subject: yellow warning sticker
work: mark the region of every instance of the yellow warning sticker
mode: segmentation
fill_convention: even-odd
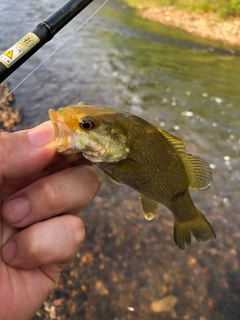
[[[0,56],[0,61],[2,62],[9,67],[12,63],[13,62],[17,60],[24,52],[21,48],[15,45],[14,45],[5,52]]]
[[[26,35],[14,45],[7,50],[2,54],[0,56],[0,62],[2,62],[8,69],[13,64],[20,59],[20,57],[24,55],[34,47],[41,40],[33,33],[31,32]]]
[[[4,56],[5,54],[8,58],[12,59],[13,54],[13,50],[9,50],[5,52],[4,51]]]

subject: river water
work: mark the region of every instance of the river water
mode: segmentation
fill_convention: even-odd
[[[213,170],[214,180],[210,189],[204,192],[192,191],[193,200],[212,224],[217,234],[217,240],[204,243],[194,243],[184,252],[179,251],[172,240],[173,218],[165,208],[161,208],[153,222],[145,221],[141,212],[136,192],[127,187],[114,185],[100,173],[102,180],[101,190],[90,206],[80,213],[87,230],[86,240],[73,265],[64,271],[60,285],[44,304],[36,319],[101,319],[107,320],[128,319],[163,319],[236,320],[240,318],[240,273],[239,269],[240,249],[240,79],[240,49],[230,48],[220,43],[193,37],[184,32],[141,19],[133,9],[129,8],[121,1],[111,0],[67,42],[69,36],[104,2],[96,0],[27,62],[7,79],[13,88],[51,54],[53,55],[13,92],[17,103],[22,108],[24,125],[31,127],[49,118],[46,110],[85,101],[94,105],[102,105],[127,110],[144,118],[185,140],[190,152],[200,156],[210,163]],[[4,51],[62,5],[65,1],[0,0],[0,52]],[[65,41],[64,45],[53,53]]]

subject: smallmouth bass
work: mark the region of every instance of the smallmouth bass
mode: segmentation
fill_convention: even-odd
[[[174,241],[180,249],[184,250],[186,246],[191,244],[191,232],[198,241],[205,241],[216,237],[214,230],[206,219],[193,203],[188,188],[207,189],[212,180],[212,174],[209,165],[199,157],[186,153],[186,147],[183,141],[171,134],[139,117],[127,112],[109,108],[92,106],[85,103],[81,103],[77,105],[61,108],[57,111],[50,109],[49,114],[56,133],[56,145],[58,153],[67,154],[81,152],[84,157],[99,166],[112,181],[121,184],[126,184],[139,192],[143,210],[146,219],[151,220],[156,214],[159,204],[166,206],[174,215]]]

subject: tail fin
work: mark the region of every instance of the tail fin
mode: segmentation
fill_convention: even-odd
[[[182,250],[184,250],[186,246],[190,245],[191,243],[191,233],[193,234],[198,241],[205,241],[207,240],[216,238],[216,235],[213,229],[209,223],[198,209],[196,209],[197,211],[197,215],[195,219],[187,221],[175,221],[174,230],[174,239],[177,246]]]

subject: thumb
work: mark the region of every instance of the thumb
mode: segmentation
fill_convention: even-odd
[[[0,183],[9,180],[19,179],[30,175],[43,169],[46,165],[50,163],[55,154],[55,142],[54,144],[55,136],[54,129],[50,121],[48,121],[32,129],[10,133],[4,132],[0,133],[0,156],[1,160],[0,177]]]

